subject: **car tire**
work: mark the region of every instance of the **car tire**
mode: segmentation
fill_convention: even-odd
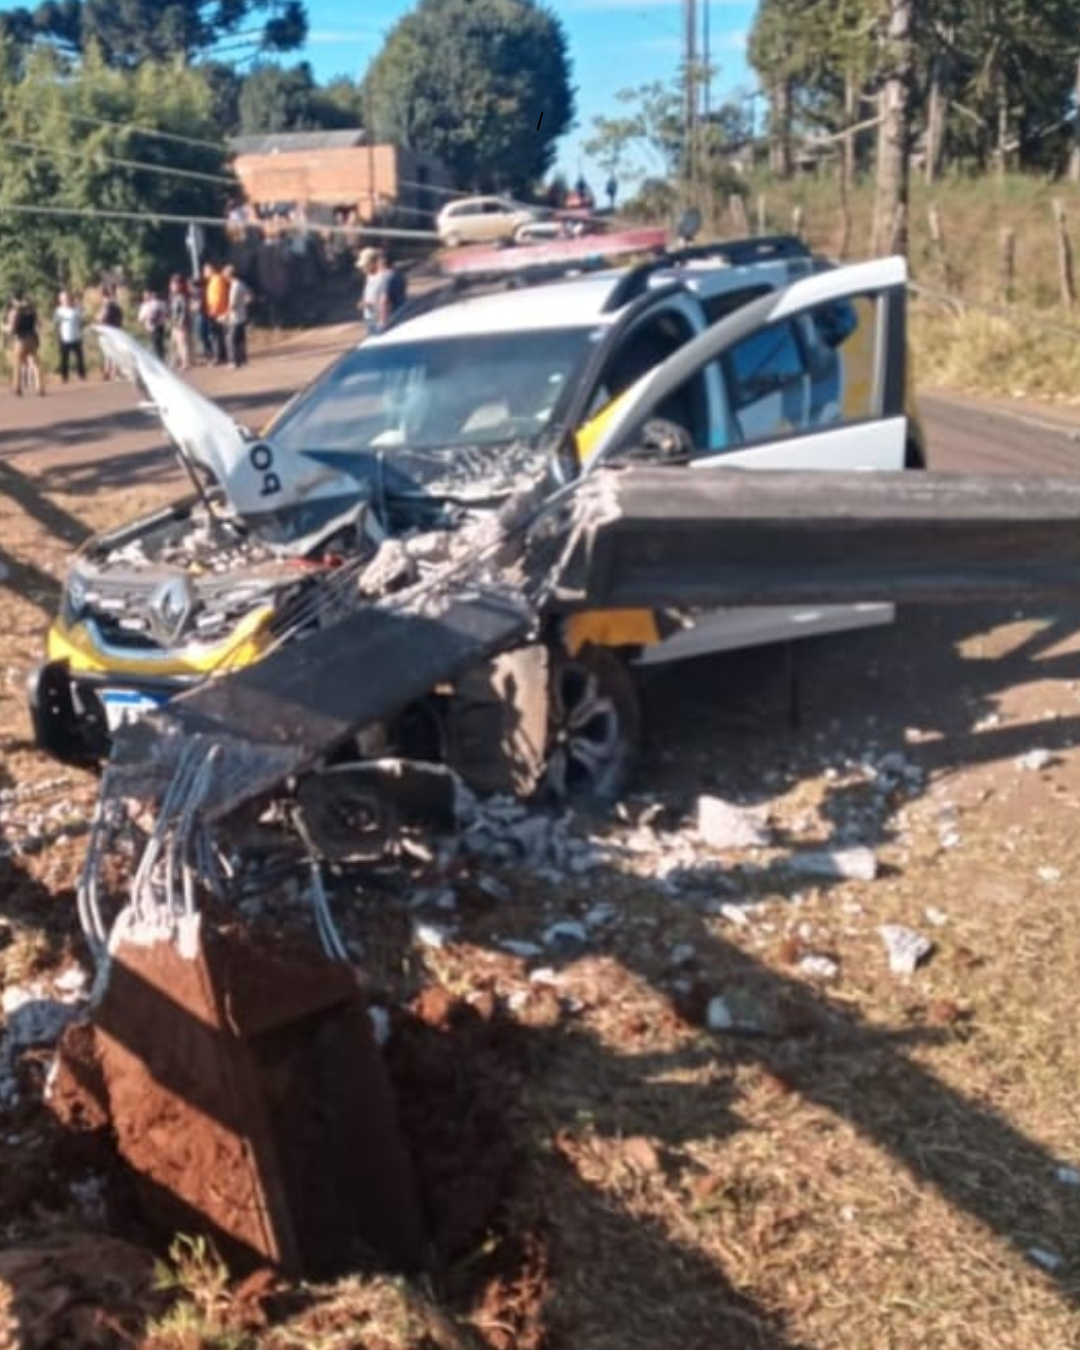
[[[641,711],[633,677],[623,661],[613,651],[589,645],[575,655],[554,658],[552,668],[547,762],[544,777],[545,792],[559,800],[601,805],[616,800],[624,791],[639,749],[641,733]]]

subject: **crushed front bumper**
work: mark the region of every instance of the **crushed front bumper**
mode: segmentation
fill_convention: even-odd
[[[86,673],[73,674],[68,659],[57,659],[43,663],[30,672],[27,683],[27,695],[35,745],[58,761],[93,769],[109,757],[114,728],[150,708],[159,707],[180,690],[175,681],[137,679]]]

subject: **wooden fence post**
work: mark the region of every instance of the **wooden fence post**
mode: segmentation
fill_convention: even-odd
[[[958,293],[960,289],[959,280],[950,262],[940,213],[936,203],[931,203],[928,207],[928,224],[931,242],[940,262],[944,289],[951,294]]]
[[[1015,296],[1015,253],[1016,241],[1015,230],[1010,227],[1005,227],[1000,230],[999,281],[1000,293],[1005,303],[1013,303]]]
[[[729,199],[729,210],[735,235],[739,237],[749,236],[749,228],[744,197],[738,193],[732,193]]]
[[[803,217],[803,209],[801,205],[797,204],[793,207],[792,214],[791,233],[798,238],[802,235]]]
[[[757,201],[757,231],[759,235],[765,235],[767,232],[767,221],[766,200],[764,194],[759,194]]]
[[[1064,206],[1058,198],[1052,202],[1057,231],[1059,274],[1062,301],[1069,309],[1076,304],[1076,294],[1073,265],[1072,251],[1066,228],[1066,214]]]

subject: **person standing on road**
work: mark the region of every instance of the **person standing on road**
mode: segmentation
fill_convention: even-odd
[[[35,379],[39,395],[45,395],[44,380],[38,357],[40,343],[37,311],[32,299],[20,289],[14,296],[5,321],[5,330],[13,342],[12,385],[14,393],[21,395],[24,370]]]
[[[203,309],[206,318],[214,364],[223,366],[227,361],[226,338],[226,326],[229,303],[229,281],[217,265],[208,262],[204,268]]]
[[[179,274],[172,274],[169,285],[168,310],[169,334],[169,364],[175,369],[187,371],[190,365],[190,347],[191,317],[190,300],[187,284],[183,276]]]
[[[156,291],[147,288],[143,293],[143,299],[137,314],[138,321],[143,327],[149,338],[154,352],[158,359],[164,361],[166,356],[168,310],[164,301]]]
[[[103,284],[101,303],[97,318],[98,323],[106,327],[123,328],[123,310],[119,302],[115,287],[110,284]],[[120,371],[108,356],[103,355],[103,379],[108,380],[119,377]]]
[[[230,265],[224,269],[224,275],[228,283],[228,300],[226,321],[228,337],[228,345],[232,366],[238,368],[247,364],[247,332],[249,320],[249,309],[251,301],[251,290],[243,279],[237,275],[234,268]]]
[[[59,372],[62,382],[68,383],[72,360],[80,380],[86,380],[86,371],[83,338],[84,317],[81,306],[73,300],[68,290],[60,290],[53,318],[59,347]]]
[[[366,277],[361,302],[361,309],[369,334],[375,335],[382,332],[388,324],[393,311],[392,293],[394,273],[384,253],[374,248],[365,248],[361,253],[358,262]]]

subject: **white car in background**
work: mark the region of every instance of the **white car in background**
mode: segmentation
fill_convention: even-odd
[[[471,243],[491,243],[513,240],[520,229],[540,219],[540,212],[524,204],[496,196],[480,196],[456,200],[443,207],[436,220],[436,228],[443,245],[449,248]]]

